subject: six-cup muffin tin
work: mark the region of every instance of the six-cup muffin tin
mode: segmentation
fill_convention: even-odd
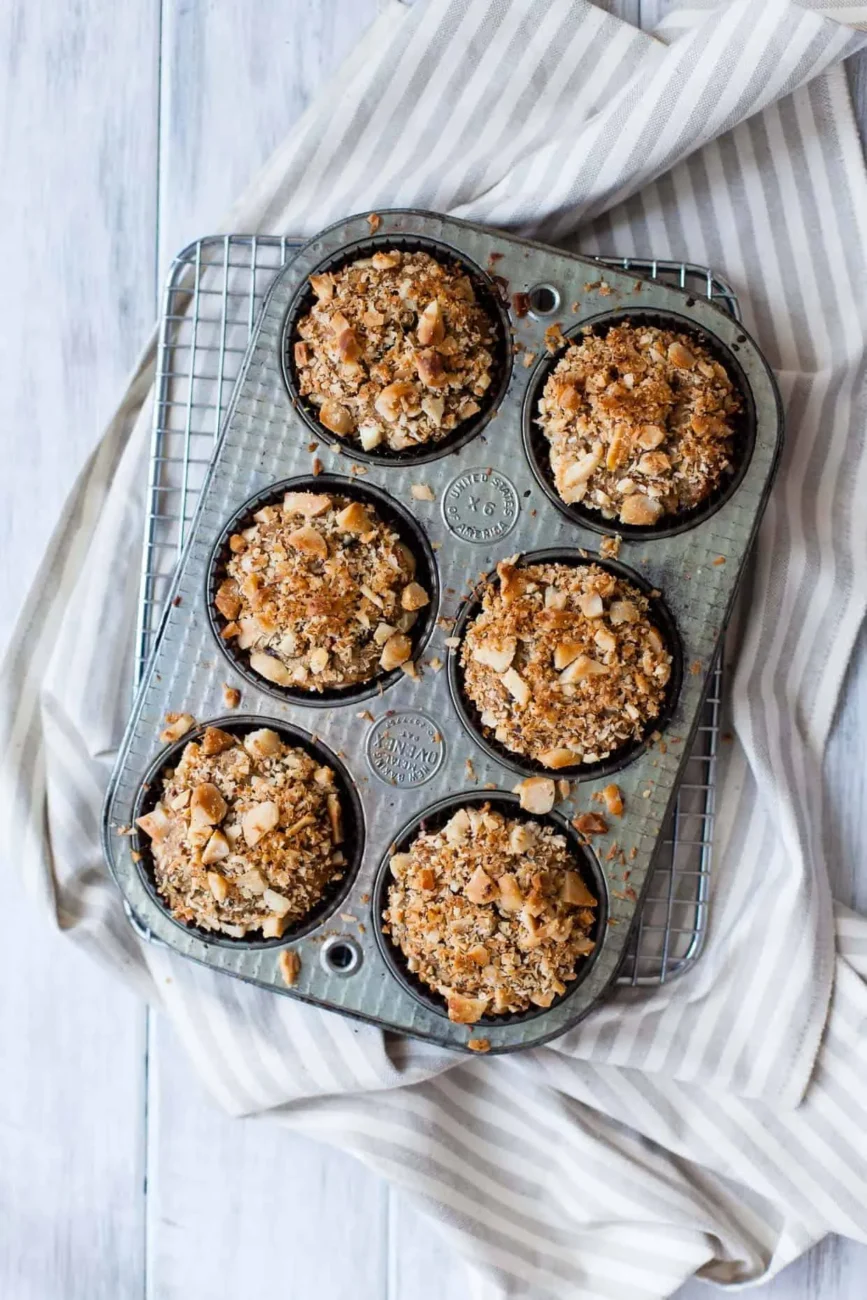
[[[706,680],[769,489],[783,434],[778,392],[766,362],[740,325],[702,298],[539,245],[429,212],[395,211],[344,219],[312,240],[277,277],[255,329],[110,784],[104,815],[104,852],[141,932],[200,962],[271,989],[456,1048],[483,1036],[494,1052],[535,1045],[565,1031],[603,996],[616,978],[700,710]],[[642,742],[602,763],[548,774],[571,783],[547,820],[569,836],[585,877],[600,899],[597,949],[553,1007],[464,1026],[448,1021],[441,1000],[414,980],[379,925],[391,852],[410,841],[421,820],[436,827],[461,803],[488,801],[505,812],[519,808],[512,787],[534,769],[489,742],[462,691],[458,651],[447,645],[474,610],[480,578],[515,552],[532,559],[606,564],[653,595],[656,622],[668,640],[675,664],[664,713]],[[239,733],[267,723],[335,768],[347,816],[347,873],[313,913],[279,940],[229,939],[177,923],[154,889],[147,839],[133,825],[159,794],[159,777],[196,731],[168,749],[158,741],[165,714],[174,710]],[[220,637],[212,604],[228,537],[241,519],[291,485],[370,500],[412,547],[433,600],[413,630],[418,680],[398,671],[360,689],[307,696],[263,682]],[[697,336],[724,364],[743,395],[735,474],[699,510],[653,529],[629,529],[558,501],[532,414],[555,357],[545,345],[559,337],[625,317],[667,325]],[[434,256],[462,262],[499,328],[495,378],[482,410],[445,441],[413,453],[365,453],[322,428],[295,388],[291,348],[294,324],[310,305],[308,276],[385,247],[428,249]],[[612,779],[613,770],[625,802],[622,818],[608,817],[609,832],[582,844],[570,823],[578,812],[600,809],[591,797]],[[287,989],[277,959],[290,946],[302,959],[297,983]],[[617,560],[599,558],[599,543],[618,531],[623,540]],[[240,709],[226,710],[224,682],[241,690]],[[431,488],[434,501],[416,499],[413,484]]]

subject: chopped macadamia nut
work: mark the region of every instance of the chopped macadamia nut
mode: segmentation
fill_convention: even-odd
[[[239,736],[208,727],[200,740],[187,743],[175,769],[164,772],[160,801],[137,824],[149,839],[156,888],[176,920],[236,937],[259,931],[265,937],[281,937],[287,924],[298,922],[318,903],[327,887],[343,875],[346,861],[338,849],[342,839],[341,810],[332,770],[319,764],[303,750],[286,745],[275,731],[265,728]]]
[[[301,961],[298,953],[293,950],[282,950],[278,959],[279,969],[285,983],[289,988],[296,984],[301,967]]]
[[[533,564],[520,567],[512,560],[498,564],[498,578],[484,587],[480,611],[466,627],[460,654],[464,693],[476,708],[483,733],[509,750],[553,769],[599,762],[632,741],[641,739],[664,705],[672,660],[661,635],[650,621],[650,602],[634,585],[595,564]]]
[[[160,740],[165,743],[173,743],[183,737],[195,724],[195,719],[190,713],[166,713],[165,719],[166,725],[160,733]]]
[[[422,483],[415,483],[411,485],[411,494],[413,499],[421,501],[435,501],[435,494],[429,485]]]
[[[234,709],[239,706],[241,699],[241,694],[240,690],[224,682],[223,689],[223,698],[227,708]]]
[[[571,343],[548,378],[538,405],[538,422],[550,444],[550,462],[557,490],[565,502],[585,507],[629,525],[653,525],[664,516],[690,510],[706,498],[733,470],[735,419],[742,403],[724,367],[696,340],[654,326],[626,321],[609,329],[603,336],[587,329],[580,339]]]
[[[620,789],[617,785],[612,783],[606,786],[601,793],[607,810],[610,815],[618,817],[622,815],[624,806]]]
[[[381,667],[386,671],[391,671],[395,668],[403,665],[409,660],[412,650],[412,644],[409,637],[400,633],[395,633],[388,638],[384,644],[380,658]]]
[[[299,391],[317,409],[321,424],[341,437],[359,442],[367,450],[382,444],[397,452],[442,439],[481,409],[479,400],[492,387],[496,330],[492,318],[477,300],[472,281],[458,263],[439,261],[423,251],[381,250],[332,272],[309,277],[316,300],[309,313],[298,322],[293,354]]]
[[[535,814],[547,814],[554,806],[556,795],[555,785],[552,779],[544,777],[528,777],[516,788],[520,801],[521,808]]]
[[[547,1006],[564,993],[595,944],[596,901],[565,838],[550,825],[508,817],[486,805],[461,808],[440,830],[420,830],[407,850],[393,856],[383,930],[404,956],[410,972],[444,998],[450,1020],[473,1025],[483,1017],[525,1011],[532,1005]]]
[[[271,683],[313,693],[365,682],[379,674],[382,641],[379,630],[384,625],[403,634],[430,600],[430,594],[416,578],[416,558],[395,531],[381,519],[374,506],[342,496],[302,491],[285,493],[281,503],[261,508],[243,531],[244,549],[233,549],[214,600],[218,611],[229,621],[220,635],[236,641],[237,649],[247,655],[250,667]]]

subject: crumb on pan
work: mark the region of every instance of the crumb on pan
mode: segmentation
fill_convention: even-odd
[[[635,586],[594,564],[537,564],[519,567],[514,557],[497,565],[497,578],[485,586],[481,609],[465,630],[461,652],[465,694],[477,710],[484,733],[512,752],[554,769],[599,762],[632,741],[642,738],[649,722],[660,715],[673,662],[662,636],[650,620],[648,600]]]
[[[568,504],[579,503],[628,525],[653,525],[662,517],[691,509],[707,497],[732,469],[734,418],[741,404],[725,368],[693,337],[652,326],[626,323],[611,328],[603,337],[588,330],[578,342],[571,343],[548,378],[538,405],[538,422],[550,445],[551,467],[559,496]]]
[[[450,1020],[473,1025],[483,1016],[525,1011],[533,1005],[546,1008],[567,989],[585,958],[593,951],[597,901],[585,883],[565,837],[550,826],[521,817],[509,818],[488,806],[459,808],[440,831],[420,831],[406,851],[393,854],[383,930],[406,957],[408,969],[445,999]]]
[[[408,661],[413,650],[409,632],[431,597],[415,579],[416,559],[407,546],[370,504],[338,495],[297,491],[286,493],[282,504],[266,505],[255,513],[248,526],[229,539],[230,557],[213,603],[225,621],[221,635],[247,656],[250,667],[269,682],[314,692],[361,683]]]
[[[160,740],[164,743],[171,744],[182,738],[185,734],[195,726],[194,716],[188,713],[170,712],[165,715],[165,726],[160,733]]]
[[[281,937],[286,926],[302,919],[320,900],[328,886],[343,875],[345,868],[341,803],[332,769],[317,763],[305,750],[286,745],[275,731],[263,727],[240,737],[209,726],[199,740],[188,742],[176,767],[164,773],[159,800],[151,811],[138,819],[137,825],[149,839],[156,888],[177,920],[238,938],[254,931],[267,938]]]
[[[316,303],[298,323],[292,356],[300,391],[317,409],[321,424],[339,436],[357,442],[367,451],[382,446],[397,452],[447,437],[460,423],[478,413],[493,377],[495,325],[475,295],[472,282],[460,265],[439,262],[427,253],[383,249],[333,272],[310,276]]]
[[[293,987],[296,983],[301,967],[301,960],[297,952],[293,950],[282,950],[278,959],[278,966],[285,984],[289,987]]]

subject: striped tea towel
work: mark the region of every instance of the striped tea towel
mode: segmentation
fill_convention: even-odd
[[[719,268],[736,286],[747,320],[776,368],[788,409],[788,444],[757,549],[732,692],[736,738],[722,762],[709,945],[692,974],[661,989],[624,991],[556,1043],[518,1056],[470,1062],[212,974],[134,940],[101,862],[97,832],[102,794],[127,711],[140,532],[154,346],[149,347],[114,420],[74,490],[18,629],[2,680],[4,798],[14,802],[14,860],[59,924],[163,1006],[215,1097],[233,1114],[261,1113],[349,1150],[415,1197],[466,1259],[479,1296],[652,1298],[669,1294],[692,1273],[734,1284],[773,1273],[829,1230],[867,1238],[867,920],[832,904],[822,834],[822,760],[836,698],[867,596],[867,462],[864,439],[867,314],[867,181],[840,61],[863,45],[867,4],[697,0],[649,37],[581,0],[421,0],[411,8],[390,0],[369,34],[229,216],[225,229],[307,234],[349,212],[404,205],[434,208],[592,252],[687,258]]]

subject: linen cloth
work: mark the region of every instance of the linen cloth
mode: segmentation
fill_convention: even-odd
[[[347,1149],[413,1196],[465,1258],[478,1297],[659,1297],[693,1274],[735,1284],[770,1275],[830,1230],[867,1240],[867,920],[832,904],[822,832],[822,757],[839,688],[867,598],[867,468],[864,433],[867,320],[867,180],[840,61],[865,43],[867,5],[738,0],[679,9],[650,37],[581,0],[420,0],[412,8],[389,0],[373,28],[227,218],[222,229],[306,235],[349,212],[404,205],[437,209],[586,251],[685,258],[717,267],[730,279],[782,386],[789,427],[784,459],[757,545],[731,697],[736,738],[721,762],[709,944],[690,975],[658,990],[625,990],[554,1044],[513,1057],[472,1060],[376,1030],[212,974],[134,939],[100,857],[98,830],[102,796],[128,710],[154,356],[151,339],[119,410],[74,489],[19,624],[2,677],[2,792],[14,809],[9,855],[55,922],[169,1014],[212,1095],[232,1114],[259,1114]]]

